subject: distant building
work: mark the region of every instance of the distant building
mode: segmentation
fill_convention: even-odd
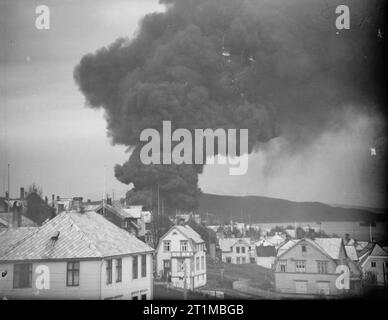
[[[222,261],[226,263],[243,264],[250,263],[250,256],[251,242],[250,238],[224,238],[219,240],[219,244],[222,256]]]
[[[197,224],[201,224],[202,220],[201,221],[201,217],[199,214],[195,214],[191,212],[189,213],[184,213],[176,214],[175,217],[175,221],[172,221],[176,224],[179,224],[179,222],[188,223],[191,219]]]
[[[167,233],[161,237],[157,250],[157,274],[167,281],[170,281],[175,287],[186,288],[191,290],[205,285],[207,281],[206,260],[206,251],[205,241],[189,225],[174,225]]]
[[[132,216],[122,209],[118,207],[106,203],[96,206],[94,210],[108,220],[117,226],[127,231],[137,237],[139,236],[140,225],[138,226]]]
[[[345,247],[341,238],[317,238],[313,240],[308,238],[290,242],[285,244],[286,248],[280,247],[275,262],[275,287],[277,291],[289,294],[320,295],[338,295],[346,293],[359,293],[361,288],[361,271],[356,262],[355,262],[347,256]],[[338,265],[346,265],[350,271],[350,289],[346,291],[337,288],[336,284],[336,280],[339,275],[335,272]]]
[[[257,246],[255,247],[256,251],[256,255],[255,260],[256,264],[269,269],[272,269],[274,265],[274,262],[276,258],[276,250],[275,246]]]
[[[362,270],[364,277],[368,272],[374,275],[378,286],[388,286],[388,252],[382,247],[376,243],[371,243],[367,246],[363,248],[365,249],[359,252],[359,263]]]
[[[130,219],[138,226],[139,226],[138,236],[145,240],[145,241],[150,242],[151,240],[151,226],[152,216],[150,211],[147,211],[143,210],[143,206],[141,205],[132,205],[122,209],[126,214],[126,217]]]
[[[19,299],[153,299],[153,274],[152,259],[153,249],[127,232],[116,226],[95,212],[64,212],[39,227],[10,229],[6,231],[0,232],[0,269],[2,273],[7,275],[0,280],[0,298]]]
[[[27,227],[33,227],[38,225],[26,216],[27,208],[27,202],[25,198],[24,188],[20,188],[20,197],[16,198],[8,199],[8,194],[4,197],[0,197],[0,229],[10,228]]]

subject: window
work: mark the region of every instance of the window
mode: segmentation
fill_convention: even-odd
[[[371,261],[371,268],[376,268],[376,261]]]
[[[146,277],[147,275],[147,255],[143,254],[141,257],[141,273],[142,277]]]
[[[141,300],[147,300],[147,295],[146,294],[142,294],[141,296]]]
[[[139,300],[138,297],[139,296],[132,296],[132,300]]]
[[[170,241],[166,241],[168,240],[164,241],[163,242],[163,248],[164,252],[169,252],[170,250]]]
[[[205,268],[205,258],[203,255],[201,258],[201,269],[204,270]]]
[[[236,247],[236,253],[240,253],[240,247]]]
[[[327,269],[328,263],[327,261],[319,261],[317,262],[318,266],[318,273],[323,274],[324,274],[328,273]]]
[[[31,288],[32,286],[32,264],[28,263],[29,264],[15,264],[14,267],[13,288]]]
[[[200,258],[198,257],[196,257],[196,270],[199,270],[200,268]]]
[[[305,272],[305,261],[303,260],[297,260],[296,263],[296,272]]]
[[[122,280],[122,259],[120,258],[116,260],[116,282],[121,282]]]
[[[286,260],[281,260],[280,263],[280,272],[286,272],[286,268],[287,262]]]
[[[241,247],[241,252],[244,253],[245,253],[245,247]]]
[[[180,272],[184,271],[184,260],[182,259],[178,259],[177,262],[177,271]]]
[[[180,243],[180,247],[181,251],[188,251],[188,241],[186,240],[181,240]]]
[[[79,284],[79,279],[80,263],[78,262],[68,262],[67,265],[67,286],[78,286]]]
[[[106,260],[106,282],[107,284],[111,284],[112,282],[112,260],[110,259],[108,260]]]
[[[226,259],[226,263],[231,263],[231,257],[227,257]]]
[[[240,257],[237,257],[236,262],[238,264],[240,264]]]
[[[307,250],[306,245],[302,245],[301,248],[302,248],[302,252],[307,252]]]
[[[133,256],[132,259],[132,277],[133,279],[137,279],[138,277],[138,256]]]
[[[246,258],[244,257],[242,257],[242,263],[245,263],[246,262]]]

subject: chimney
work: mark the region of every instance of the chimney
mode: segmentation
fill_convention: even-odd
[[[17,228],[21,226],[22,214],[21,215],[22,208],[22,204],[16,201],[15,201],[13,206],[12,207],[12,216],[10,221],[9,222],[9,226],[10,224],[11,228]]]
[[[24,189],[22,186],[20,189],[20,199],[23,200],[24,200],[25,194]]]
[[[54,206],[55,199],[55,195],[53,193],[52,195],[52,205]]]

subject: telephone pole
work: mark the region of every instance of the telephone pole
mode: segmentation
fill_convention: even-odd
[[[8,175],[7,179],[8,184],[7,189],[8,189],[7,196],[7,209],[8,217],[9,221],[8,226],[9,228],[12,222],[12,217],[10,215],[10,164],[8,164]]]
[[[187,268],[186,264],[186,260],[184,258],[184,275],[183,279],[184,283],[183,286],[184,284],[184,298],[182,299],[187,300],[187,276],[186,272]]]

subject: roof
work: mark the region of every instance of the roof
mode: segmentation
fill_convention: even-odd
[[[175,225],[177,226],[173,226],[177,229],[183,234],[187,237],[194,241],[196,243],[203,243],[204,241],[199,234],[195,231],[188,225]]]
[[[333,259],[340,259],[340,254],[341,246],[343,245],[342,238],[316,238],[312,241],[315,242],[321,248]]]
[[[1,257],[8,251],[23,240],[38,230],[38,227],[19,227],[21,228],[9,229],[5,229],[2,231],[0,231],[0,257]]]
[[[303,240],[308,242],[315,246],[328,256],[333,259],[340,259],[341,246],[343,245],[342,238],[315,238],[314,240],[306,238],[305,239],[295,240],[290,240],[280,247],[279,247],[277,255],[278,257],[283,254],[298,243]]]
[[[298,241],[299,243],[299,240],[298,240],[292,239],[294,240],[290,240],[286,242],[278,248],[277,255],[278,256],[282,255],[282,254],[290,248],[294,246]]]
[[[346,245],[345,248],[346,253],[349,258],[354,261],[358,261],[358,257],[356,249],[353,245]]]
[[[224,252],[226,252],[231,251],[231,247],[235,245],[238,241],[242,241],[247,243],[249,246],[250,242],[250,238],[221,238],[223,239],[219,239],[219,243],[220,249]]]
[[[275,246],[256,246],[256,252],[258,257],[275,257],[276,255],[276,250]]]
[[[134,218],[131,214],[124,209],[120,207],[115,206],[104,203],[104,208],[111,212],[122,219],[130,218]],[[98,211],[102,208],[102,204],[98,205],[98,206],[91,210],[86,210],[89,211]],[[138,229],[140,229],[140,228],[135,222],[131,221],[130,221],[133,226]]]
[[[373,250],[372,250],[370,255],[373,256],[388,256],[388,252],[385,251],[381,246],[376,243],[373,248]]]
[[[153,252],[152,248],[124,230],[118,227],[97,213],[93,212],[77,213],[79,212],[63,212],[40,227],[36,228],[36,231],[26,237],[15,246],[11,247],[0,257],[0,261],[35,260],[61,259],[84,258],[98,258],[146,252]],[[51,238],[59,231],[59,236],[56,241]],[[0,243],[2,243],[4,235],[0,233]]]
[[[122,209],[124,215],[128,218],[135,218],[140,219],[141,217],[142,210],[142,206],[141,205],[138,205],[134,206],[130,206],[127,208]]]
[[[36,227],[37,225],[36,223],[27,217],[23,215],[21,217],[21,227]],[[9,223],[9,213],[5,212],[0,212],[0,223],[1,223],[8,227]]]

